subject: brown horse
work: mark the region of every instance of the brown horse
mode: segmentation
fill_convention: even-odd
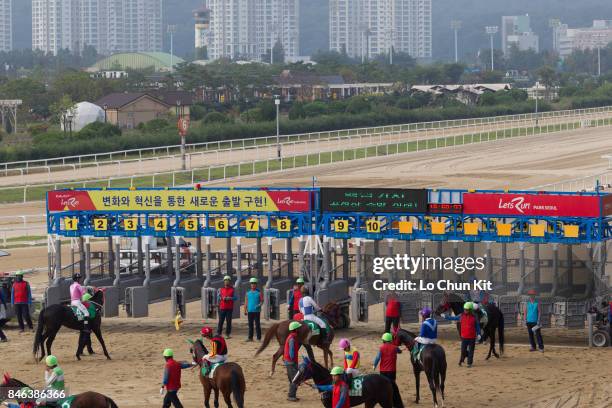
[[[226,403],[229,408],[233,407],[231,399],[232,393],[237,406],[240,408],[244,408],[244,396],[246,388],[245,380],[242,369],[236,362],[225,363],[219,366],[215,369],[212,380],[208,375],[204,376],[202,373],[203,357],[209,352],[199,339],[192,343],[190,351],[194,361],[200,366],[199,375],[200,381],[204,389],[205,405],[206,408],[210,407],[209,402],[211,391],[214,391],[214,404],[215,408],[219,408],[219,391],[221,392]]]
[[[319,335],[315,335],[311,336],[309,341],[306,341],[310,335],[310,327],[304,324],[297,330],[297,334],[300,344],[304,345],[311,360],[315,360],[312,346],[318,346],[323,352],[326,368],[333,364],[333,354],[330,349],[334,336],[333,327],[337,326],[339,315],[340,317],[340,308],[335,302],[331,302],[322,309],[320,317],[327,321],[330,325],[331,333],[324,337]],[[270,376],[274,374],[277,360],[283,355],[284,349],[284,345],[289,334],[289,325],[293,320],[285,320],[271,326],[267,331],[264,337],[262,344],[255,354],[257,356],[266,349],[271,341],[273,336],[276,336],[279,346],[272,358],[272,366]]]
[[[118,408],[117,404],[110,398],[105,395],[90,391],[76,395],[70,406],[72,408]],[[7,388],[20,390],[25,387],[31,388],[26,384],[14,378],[11,378],[10,375],[5,373],[1,385],[0,383],[0,388]],[[6,396],[6,392],[3,390],[0,394],[0,396]],[[24,400],[18,400],[18,402],[28,402]],[[2,402],[2,397],[0,397],[0,402]]]

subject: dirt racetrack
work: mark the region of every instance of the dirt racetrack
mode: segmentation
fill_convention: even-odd
[[[521,407],[570,408],[579,407],[602,408],[611,407],[612,389],[609,380],[612,376],[612,349],[585,349],[584,332],[559,329],[544,329],[544,339],[548,347],[544,353],[530,353],[526,344],[526,331],[521,328],[507,329],[506,354],[499,360],[484,361],[486,345],[477,346],[474,368],[458,367],[458,343],[456,331],[450,325],[440,329],[441,343],[447,352],[448,368],[446,387],[446,407],[461,408],[487,406],[499,408]],[[74,358],[77,336],[76,332],[61,331],[55,344],[54,353],[59,357],[71,393],[93,389],[111,396],[121,408],[136,408],[161,406],[161,398],[158,393],[163,367],[161,352],[165,347],[172,347],[179,359],[190,360],[186,339],[195,338],[201,325],[198,318],[188,319],[179,333],[171,326],[168,303],[153,305],[150,319],[115,318],[104,321],[105,339],[114,360],[107,362],[102,355],[88,356],[78,363]],[[234,337],[228,341],[231,360],[242,365],[247,379],[246,408],[288,407],[295,405],[286,401],[287,381],[285,369],[280,365],[272,378],[268,378],[273,347],[269,347],[259,358],[252,357],[259,343],[246,343],[245,318],[235,323]],[[13,376],[40,387],[44,374],[43,364],[34,364],[30,353],[33,333],[18,334],[16,330],[7,330],[10,343],[0,344],[0,372],[9,371]],[[370,307],[371,322],[337,334],[337,338],[344,336],[351,338],[362,354],[362,371],[371,372],[371,363],[379,346],[381,306]],[[203,394],[195,371],[184,370],[181,397],[185,407],[203,407]],[[400,389],[406,406],[414,406],[414,380],[408,354],[400,355],[398,376]],[[317,392],[303,385],[297,393],[301,400],[297,407],[321,407]],[[432,406],[431,397],[423,374],[421,388],[421,406]],[[191,316],[199,314],[199,304],[193,303],[188,306]],[[336,363],[340,362],[340,351],[334,350]],[[94,339],[94,349],[101,354],[101,348]],[[317,358],[321,358],[321,353],[316,351]]]

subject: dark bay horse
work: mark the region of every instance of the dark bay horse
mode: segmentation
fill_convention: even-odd
[[[485,307],[487,315],[487,322],[482,329],[483,334],[480,342],[490,339],[489,344],[490,346],[486,360],[490,359],[492,353],[496,358],[500,358],[496,350],[496,330],[498,330],[500,354],[504,353],[504,316],[500,309],[493,303],[479,304],[480,308]],[[453,294],[446,294],[442,302],[438,306],[434,312],[438,315],[451,311],[458,317],[463,311],[463,306],[465,302],[460,296]],[[483,313],[479,308],[478,315],[479,320],[482,317]],[[460,330],[459,322],[457,322],[457,329]]]
[[[84,323],[78,320],[70,306],[55,304],[42,309],[39,316],[37,329],[34,340],[33,351],[34,356],[40,361],[47,355],[52,355],[51,348],[55,338],[62,326],[81,332],[79,339],[79,345],[76,356],[79,361],[83,349],[88,343],[89,335],[83,335],[84,327]],[[102,318],[101,314],[104,302],[104,294],[102,290],[96,289],[90,302],[95,305],[96,315],[94,319],[89,321],[88,327],[95,334],[103,349],[104,354],[109,361],[111,358],[107,350],[102,336],[101,327]]]
[[[411,361],[415,378],[416,392],[416,397],[415,402],[419,404],[420,398],[420,373],[424,370],[433,396],[434,407],[438,407],[437,393],[440,393],[442,408],[444,405],[444,394],[447,363],[444,349],[439,344],[432,344],[427,346],[421,351],[420,361],[415,361],[411,354]],[[416,344],[415,340],[416,336],[413,333],[403,329],[399,329],[396,336],[396,342],[407,347],[411,351]]]
[[[366,408],[372,408],[378,404],[383,408],[402,408],[404,407],[400,393],[396,384],[387,378],[379,374],[368,374],[363,377],[362,390],[362,396],[350,396],[350,403],[351,407],[364,404]],[[307,357],[303,357],[303,361],[299,366],[298,373],[293,380],[294,384],[298,385],[312,378],[316,385],[328,385],[332,384],[332,377],[328,369]],[[331,392],[323,392],[321,398],[323,405],[327,408],[332,408],[332,397]]]
[[[229,408],[232,408],[231,394],[233,394],[236,405],[240,408],[244,408],[244,396],[246,389],[245,378],[241,367],[236,363],[230,362],[222,364],[215,369],[212,380],[208,375],[204,376],[202,373],[203,357],[209,352],[200,339],[192,343],[190,351],[194,361],[199,365],[199,378],[204,390],[204,400],[206,408],[210,408],[209,401],[211,393],[214,390],[214,404],[215,408],[219,407],[219,391],[223,396],[224,400]]]
[[[76,395],[70,406],[72,408],[118,408],[117,404],[110,398],[105,395],[90,391]],[[1,388],[21,389],[25,387],[32,388],[26,384],[14,378],[5,373],[0,387]],[[0,403],[2,400],[3,396],[7,396],[5,392],[0,392]],[[25,402],[21,400],[17,402]]]
[[[333,364],[333,353],[330,348],[333,341],[334,335],[333,328],[337,326],[340,313],[340,308],[335,302],[331,302],[324,307],[318,316],[329,323],[331,332],[327,336],[313,335],[307,343],[307,340],[310,334],[310,328],[304,323],[297,331],[298,338],[300,342],[306,349],[311,360],[315,360],[312,346],[319,347],[323,352],[326,368]],[[262,343],[255,355],[257,356],[266,349],[274,336],[276,337],[279,347],[272,358],[272,366],[270,376],[274,374],[277,360],[283,355],[285,341],[289,334],[289,325],[293,320],[287,320],[273,324],[266,332]]]

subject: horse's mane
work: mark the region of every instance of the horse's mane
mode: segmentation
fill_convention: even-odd
[[[9,373],[4,373],[3,376],[3,382],[1,385],[7,387],[5,386],[9,386],[13,388],[21,388],[26,387],[30,388],[29,385],[15,378],[11,377]]]

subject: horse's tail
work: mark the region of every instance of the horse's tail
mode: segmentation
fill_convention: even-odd
[[[44,329],[45,322],[44,313],[44,308],[39,314],[36,333],[35,334],[33,346],[33,354],[36,359],[38,356],[39,347],[41,350],[41,357],[44,353],[44,349],[42,344],[43,340],[42,334]]]
[[[257,356],[266,349],[266,348],[269,344],[272,338],[272,337],[276,335],[279,324],[280,323],[275,323],[266,331],[263,342],[257,351],[255,355],[256,356]]]
[[[404,406],[402,398],[400,393],[399,388],[396,383],[397,382],[392,382],[393,392],[393,407],[396,408],[404,408]]]
[[[244,394],[246,387],[245,383],[244,376],[239,373],[235,368],[231,373],[231,385],[232,391],[236,404],[240,408],[244,408]]]
[[[109,397],[105,397],[107,405],[108,408],[118,408],[117,404],[110,398]]]
[[[504,316],[500,309],[500,317],[498,327],[498,331],[500,347],[500,353],[503,354],[504,350]]]
[[[441,377],[441,368],[443,368],[439,366],[438,360],[435,355],[436,354],[432,353],[432,371],[431,375],[436,395],[441,395],[440,381]]]

